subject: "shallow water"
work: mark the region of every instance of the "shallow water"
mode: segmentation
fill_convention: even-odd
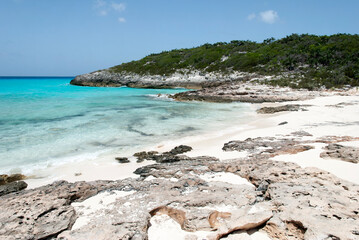
[[[71,78],[0,78],[0,173],[21,172],[27,174],[38,168],[45,168],[50,165],[91,158],[95,159],[98,154],[106,152],[125,152],[131,149],[140,149],[164,141],[207,132],[213,130],[228,127],[230,123],[236,122],[240,125],[248,116],[250,109],[249,105],[241,103],[221,104],[194,102],[176,102],[164,97],[157,97],[158,94],[172,94],[185,89],[137,89],[124,87],[120,88],[101,88],[73,86],[69,84]]]

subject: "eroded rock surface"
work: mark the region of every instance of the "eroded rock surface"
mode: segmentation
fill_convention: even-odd
[[[287,88],[272,87],[272,86],[257,84],[246,82],[231,82],[233,83],[223,84],[219,86],[206,88],[196,91],[189,91],[175,94],[171,97],[180,101],[197,101],[220,102],[231,102],[236,101],[253,103],[274,102],[295,101],[300,100],[304,100],[313,98],[319,94],[318,92],[312,92],[304,90],[295,90]]]
[[[136,153],[133,156],[137,158],[137,162],[141,162],[145,160],[152,160],[157,162],[158,163],[162,163],[175,162],[185,160],[189,160],[191,159],[184,155],[178,155],[192,150],[192,147],[184,145],[180,145],[167,152],[159,153],[156,151],[150,151],[148,152],[144,151]]]
[[[341,144],[330,143],[332,144],[328,144],[325,148],[325,151],[319,155],[323,158],[331,158],[340,159],[340,160],[354,163],[358,163],[359,161],[359,148],[352,147],[340,145]]]
[[[168,76],[166,75],[154,75],[138,74],[127,72],[114,73],[107,69],[77,76],[71,81],[71,84],[82,86],[110,86],[114,87],[123,86],[143,88],[174,88],[179,87],[191,89],[196,89],[205,87],[216,86],[228,81],[251,79],[261,77],[257,74],[253,73],[239,72],[235,71],[230,74],[218,72],[202,72],[197,70],[181,69],[175,73]]]
[[[4,185],[12,182],[26,179],[26,176],[22,174],[13,174],[9,175],[5,174],[1,174],[3,175],[0,175],[0,185]]]
[[[17,182],[12,182],[5,185],[0,185],[0,196],[2,196],[11,193],[19,191],[24,189],[28,186],[26,182],[22,181],[15,181]]]
[[[0,236],[7,239],[23,238],[28,239],[39,239],[51,236],[58,239],[146,239],[151,215],[167,214],[176,221],[189,239],[196,239],[199,233],[205,234],[206,239],[218,239],[225,236],[229,237],[233,233],[254,228],[260,228],[265,231],[274,239],[305,239],[324,238],[356,239],[359,228],[359,186],[342,180],[327,172],[312,168],[304,169],[293,163],[272,161],[258,157],[249,159],[239,159],[221,162],[214,158],[204,157],[178,162],[149,165],[136,171],[142,177],[138,179],[128,179],[117,181],[98,181],[90,183],[81,182],[75,183],[59,182],[40,188],[7,195],[0,198],[1,224]],[[101,208],[94,204],[87,205],[94,208],[88,216],[85,211],[78,216],[72,202],[81,207],[81,201],[85,200],[91,202],[91,197],[101,191],[106,192],[116,200],[108,204],[102,203]],[[211,174],[219,174],[233,174],[247,179],[252,185],[221,181],[207,181],[201,176]],[[78,217],[78,221],[86,219],[85,224],[78,224],[76,229],[70,230]],[[160,206],[165,206],[161,211],[156,211]],[[128,194],[116,195],[120,192],[128,192]],[[210,218],[216,211],[218,216]],[[153,180],[146,180],[149,176]]]
[[[257,110],[257,113],[264,114],[271,114],[279,112],[288,111],[300,111],[298,110],[304,111],[307,109],[303,108],[305,107],[298,104],[289,104],[285,105],[276,107],[263,107]]]

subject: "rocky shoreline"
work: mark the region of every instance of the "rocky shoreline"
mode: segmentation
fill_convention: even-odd
[[[310,150],[305,146],[308,142],[302,139],[306,134],[294,133],[282,139],[249,139],[245,141],[229,142],[223,147],[225,151],[247,151],[251,153],[247,158],[222,161],[212,157],[184,157],[158,163],[139,168],[134,172],[141,177],[136,179],[130,178],[117,181],[103,181],[70,183],[61,181],[38,188],[5,195],[0,198],[1,223],[0,239],[151,239],[153,221],[162,222],[173,221],[186,239],[249,239],[250,230],[267,234],[272,239],[357,239],[359,235],[359,185],[342,180],[327,172],[313,168],[301,168],[296,164],[269,160],[272,156]],[[351,137],[341,138],[329,136],[315,141],[325,143],[329,146],[338,142],[359,140]],[[246,182],[222,180],[226,178],[243,178]],[[99,196],[97,205],[87,204]],[[259,150],[264,146],[267,150]],[[174,151],[174,155],[181,154]]]
[[[215,72],[209,73],[196,70],[182,69],[169,76],[163,75],[141,75],[133,73],[124,72],[120,73],[114,73],[107,70],[103,70],[77,76],[69,83],[73,85],[99,87],[119,87],[124,86],[138,88],[176,88],[199,89],[207,87],[218,86],[226,82],[239,81],[246,81],[252,79],[267,79],[268,77],[263,76],[253,73],[237,72],[233,72],[229,74],[225,74],[220,72]]]
[[[174,239],[250,239],[257,234],[263,239],[359,239],[359,185],[342,179],[329,172],[317,168],[301,167],[297,163],[274,160],[279,156],[284,156],[289,159],[296,155],[313,151],[317,143],[322,145],[320,157],[358,165],[359,147],[345,145],[346,143],[359,142],[359,135],[327,135],[319,137],[301,129],[295,129],[290,134],[282,135],[278,133],[259,137],[228,141],[224,143],[219,151],[239,153],[246,153],[244,157],[221,159],[211,156],[191,156],[192,146],[181,145],[167,151],[145,151],[134,154],[138,162],[153,161],[157,163],[137,168],[134,172],[138,177],[114,181],[71,182],[61,181],[33,189],[25,190],[24,176],[9,182],[9,176],[2,176],[0,190],[9,187],[10,191],[3,191],[0,196],[0,239],[144,239],[160,239],[167,235]],[[172,98],[181,101],[193,100],[197,101],[226,102],[238,101],[256,103],[264,103],[302,101],[328,95],[350,95],[350,92],[303,91],[261,85],[257,83],[233,81],[229,83],[206,87],[200,90],[175,94]],[[263,106],[257,110],[257,114],[268,115],[283,112],[308,112],[313,105],[298,103],[293,104],[288,103],[278,106]],[[352,100],[324,106],[328,109],[354,108],[359,102]],[[320,122],[321,125],[346,126],[357,126],[357,121],[346,122]],[[128,164],[129,158],[119,156],[116,160],[121,164]],[[118,81],[115,79],[106,81],[106,86],[117,86]],[[88,83],[78,79],[80,83],[97,86],[96,78]],[[128,81],[125,86],[133,86]],[[314,123],[306,128],[315,127]],[[15,189],[11,184],[16,184]]]

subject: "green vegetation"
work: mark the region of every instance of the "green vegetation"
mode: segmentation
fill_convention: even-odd
[[[157,54],[152,54],[140,60],[122,64],[108,69],[113,72],[120,72],[125,71],[139,74],[168,75],[173,73],[181,69],[193,69],[200,70],[204,72],[221,71],[225,73],[234,70],[271,75],[278,75],[275,79],[266,83],[270,84],[284,86],[290,86],[294,88],[303,88],[312,89],[324,86],[327,88],[345,86],[343,85],[359,86],[359,35],[339,34],[328,36],[318,36],[305,34],[301,35],[293,34],[284,38],[277,40],[273,38],[267,39],[260,43],[249,41],[232,41],[229,43],[221,42],[213,44],[205,44],[196,48],[186,49],[178,49]]]

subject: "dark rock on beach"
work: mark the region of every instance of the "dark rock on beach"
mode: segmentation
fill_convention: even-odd
[[[10,193],[17,192],[26,188],[27,188],[28,185],[23,181],[14,181],[16,182],[12,182],[5,185],[0,185],[0,196],[2,196]]]
[[[143,151],[141,152],[135,153],[133,156],[137,158],[137,162],[141,162],[145,160],[150,160],[155,155],[159,153],[157,151],[153,151],[145,152],[147,151]]]
[[[257,113],[264,114],[271,114],[279,112],[288,111],[296,111],[303,110],[303,108],[298,104],[289,104],[285,105],[276,107],[263,107],[257,110]]]
[[[21,174],[13,174],[9,175],[3,174],[4,175],[0,175],[0,185],[2,185],[7,184],[12,182],[26,179],[26,176]]]
[[[128,158],[124,157],[116,157],[115,159],[120,163],[129,163],[130,161]]]
[[[352,147],[340,145],[340,144],[331,143],[326,146],[324,152],[320,154],[320,157],[325,158],[330,158],[339,159],[343,161],[345,161],[353,163],[359,163],[359,148]]]
[[[141,162],[145,160],[152,160],[157,162],[158,163],[164,163],[175,162],[184,160],[188,160],[189,158],[183,155],[178,155],[192,150],[192,147],[184,145],[179,145],[181,146],[177,146],[169,151],[170,152],[164,152],[160,154],[158,152],[154,151],[150,151],[148,152],[144,151],[136,153],[133,156],[137,157],[137,162]]]
[[[177,146],[168,152],[171,154],[175,155],[180,154],[191,151],[192,149],[192,147],[184,145],[181,145]]]
[[[285,125],[289,123],[286,121],[282,121],[284,122],[281,122],[277,125],[281,126],[279,125]]]

